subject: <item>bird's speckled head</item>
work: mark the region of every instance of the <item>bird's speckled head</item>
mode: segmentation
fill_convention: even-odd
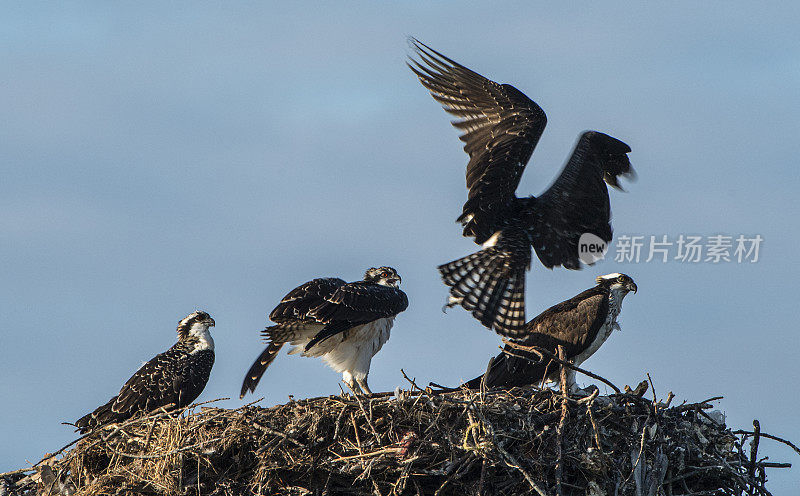
[[[391,267],[383,266],[376,268],[371,268],[367,270],[364,276],[364,281],[391,287],[398,287],[401,281],[401,279],[396,270]]]
[[[199,331],[206,331],[210,327],[215,326],[215,321],[209,314],[203,311],[196,311],[179,321],[177,329],[180,338],[186,338]]]
[[[596,277],[596,280],[598,285],[611,289],[620,290],[624,291],[626,293],[632,291],[636,294],[638,287],[630,276],[620,273],[612,273]]]

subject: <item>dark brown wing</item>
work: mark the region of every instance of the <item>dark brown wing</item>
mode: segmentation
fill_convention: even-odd
[[[406,294],[400,289],[362,281],[358,281],[341,286],[323,303],[310,311],[309,315],[321,323],[325,323],[325,327],[306,345],[306,350],[310,349],[317,343],[332,336],[355,326],[368,323],[381,318],[393,317],[408,308],[408,300]]]
[[[609,243],[612,238],[610,203],[606,183],[621,190],[617,178],[621,175],[632,179],[635,175],[627,155],[631,150],[627,144],[605,134],[589,130],[581,135],[568,162],[555,182],[538,198],[520,199],[520,203],[526,203],[529,229],[533,247],[542,263],[549,268],[560,265],[570,269],[580,269],[578,241],[583,233],[592,233]]]
[[[577,355],[594,340],[602,325],[604,319],[597,319],[598,315],[604,315],[608,310],[607,296],[602,288],[595,287],[550,308],[529,322],[526,327],[527,335],[517,340],[522,345],[540,347],[556,355],[558,345],[564,346],[566,355],[569,359]],[[503,352],[494,359],[486,374],[486,386],[507,388],[541,383],[545,377],[557,372],[558,368],[546,359],[540,362],[535,354],[514,349],[507,345]],[[468,388],[477,388],[481,383],[482,375],[464,384]]]
[[[323,323],[338,321],[348,321],[358,323],[365,323],[381,318],[394,316],[408,308],[408,300],[406,295],[401,289],[368,282],[358,281],[341,286],[321,304],[310,311],[308,315]]]
[[[163,406],[173,405],[177,407],[187,406],[201,394],[207,382],[214,363],[214,351],[204,350],[189,355],[179,342],[166,352],[158,355],[146,364],[125,383],[112,407],[112,411],[121,414],[139,411],[151,411]]]
[[[113,412],[120,415],[129,416],[138,411],[147,411],[170,404],[177,404],[178,399],[177,378],[182,377],[176,361],[177,357],[173,347],[166,352],[158,355],[141,367],[125,384],[122,388],[111,408]]]
[[[210,350],[201,351],[190,355],[181,343],[177,343],[167,351],[158,355],[146,363],[125,383],[116,397],[90,414],[80,419],[76,424],[82,432],[103,424],[125,420],[140,412],[150,412],[162,407],[182,407],[191,404],[202,392],[208,380],[214,361],[214,352]]]
[[[347,284],[344,280],[337,278],[319,278],[307,282],[290,291],[273,310],[269,315],[269,319],[278,324],[299,320],[313,319],[308,312],[322,304],[341,287]]]
[[[597,319],[598,315],[607,313],[608,307],[606,290],[601,287],[594,287],[583,292],[576,296],[551,307],[529,322],[526,326],[526,335],[517,340],[524,345],[541,347],[555,353],[558,345],[564,345],[566,356],[571,357],[576,355],[593,341],[603,323],[602,319]]]
[[[341,287],[347,284],[344,280],[337,278],[317,278],[303,284],[290,291],[272,311],[268,317],[278,325],[268,327],[261,333],[268,345],[255,360],[244,377],[240,393],[240,399],[249,391],[254,392],[261,378],[269,366],[274,360],[285,342],[293,340],[299,327],[303,327],[305,323],[312,323],[317,322],[316,318],[310,314],[312,310],[326,303],[327,299]]]
[[[458,118],[452,125],[464,132],[460,138],[465,144],[464,149],[470,156],[466,176],[468,199],[458,220],[464,224],[464,236],[474,236],[477,243],[481,244],[497,230],[498,216],[511,205],[523,171],[546,125],[546,115],[539,106],[511,85],[496,83],[466,68],[413,38],[408,41],[422,62],[411,59],[409,66],[423,84],[446,111]]]

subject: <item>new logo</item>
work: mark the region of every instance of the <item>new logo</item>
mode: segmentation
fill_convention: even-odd
[[[598,261],[603,259],[608,250],[608,244],[601,238],[591,233],[583,233],[579,239],[578,248],[579,253],[578,254],[580,260],[587,265],[591,265]]]

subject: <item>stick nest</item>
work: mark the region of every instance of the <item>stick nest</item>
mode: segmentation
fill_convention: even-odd
[[[232,410],[210,407],[194,407],[184,416],[163,412],[108,426],[81,439],[70,450],[45,459],[38,467],[0,475],[0,494],[81,494],[211,495],[402,494],[568,494],[591,495],[767,494],[765,467],[782,465],[755,461],[756,451],[743,445],[755,433],[730,431],[708,402],[671,406],[631,393],[565,399],[558,391],[526,387],[505,392],[449,391],[401,391],[364,397],[334,396],[294,401],[267,409],[251,405]],[[562,420],[562,404],[568,404]]]

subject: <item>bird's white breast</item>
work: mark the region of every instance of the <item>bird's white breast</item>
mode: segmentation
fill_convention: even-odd
[[[594,354],[605,342],[615,328],[619,328],[616,319],[620,312],[622,301],[624,295],[616,291],[612,288],[611,295],[609,299],[609,310],[607,315],[595,338],[586,349],[575,357],[573,363],[577,366]]]
[[[190,335],[197,338],[197,342],[192,352],[192,354],[205,350],[209,350],[214,351],[214,341],[210,334],[209,326],[202,324],[194,324],[189,332]]]
[[[614,322],[606,319],[606,321],[601,327],[592,343],[582,352],[576,356],[573,362],[575,366],[580,366],[580,364],[594,354],[600,347],[607,340],[614,328]]]
[[[395,317],[390,317],[376,320],[353,328],[347,331],[347,336],[334,346],[321,357],[337,372],[351,371],[354,377],[364,377],[368,374],[372,358],[382,347],[390,337],[390,331]]]
[[[389,338],[391,329],[393,325],[394,317],[388,317],[379,319],[364,325],[359,330],[354,333],[353,340],[362,342],[366,345],[371,345],[372,347],[370,356],[374,356],[381,348]]]

